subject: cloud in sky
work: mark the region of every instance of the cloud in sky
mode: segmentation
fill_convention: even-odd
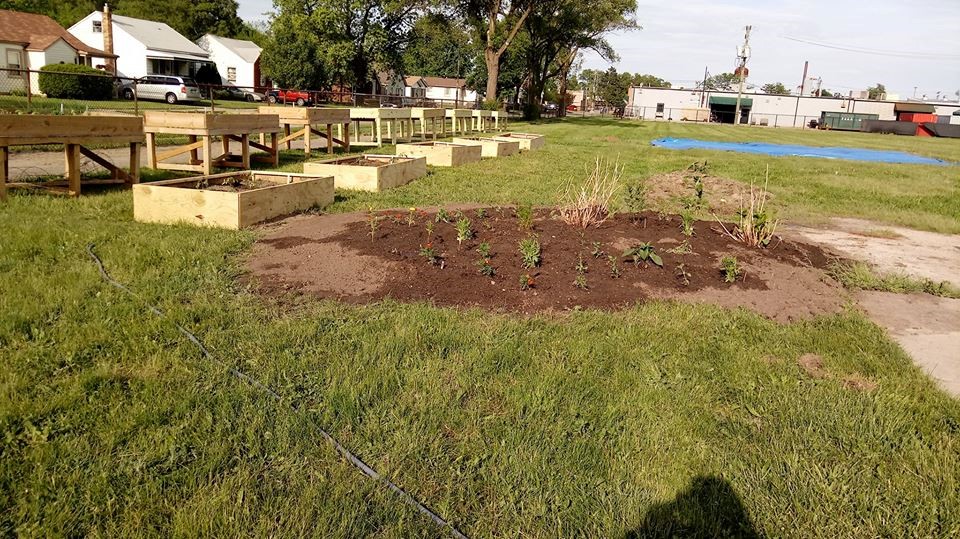
[[[867,4],[830,0],[674,0],[666,1],[638,0],[637,21],[644,29],[611,35],[609,39],[622,58],[615,66],[620,70],[649,73],[671,80],[676,85],[692,86],[702,76],[705,65],[713,74],[734,70],[736,46],[743,40],[743,26],[753,25],[751,37],[750,81],[758,85],[768,82],[783,82],[789,89],[800,85],[804,59],[810,61],[809,75],[822,78],[824,88],[844,93],[882,82],[891,91],[909,98],[917,86],[917,94],[933,97],[938,90],[955,99],[954,92],[960,90],[960,0],[875,0]],[[239,0],[240,16],[246,20],[264,19],[264,13],[273,11],[272,0]],[[868,54],[832,49],[789,40],[784,35],[850,48],[902,52],[909,56]],[[587,53],[583,67],[605,68],[609,65],[595,54]]]

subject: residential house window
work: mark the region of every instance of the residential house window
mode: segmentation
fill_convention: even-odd
[[[237,79],[237,75],[236,71],[237,71],[235,67],[228,67],[227,70],[227,79],[229,83],[236,83]]]
[[[19,70],[23,69],[22,55],[20,50],[13,49],[6,49],[6,68],[13,70]],[[8,77],[22,77],[22,73],[14,71],[16,72],[8,72]]]
[[[95,21],[92,21],[92,31],[95,33],[102,33],[102,21],[97,20],[93,20]]]

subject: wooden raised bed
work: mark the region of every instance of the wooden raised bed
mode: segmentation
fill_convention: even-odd
[[[266,152],[266,156],[252,156],[255,160],[267,162],[274,166],[278,166],[278,134],[280,130],[279,116],[272,114],[244,113],[240,114],[228,114],[185,112],[145,111],[144,116],[144,128],[147,138],[147,155],[150,168],[199,172],[209,175],[215,166],[250,169],[250,146]],[[156,134],[188,135],[189,143],[169,150],[159,152],[156,143]],[[249,137],[255,134],[270,135],[270,146],[253,142]],[[216,135],[221,138],[222,154],[218,156],[213,155],[213,139]],[[170,159],[189,152],[190,156],[187,164],[166,162]],[[230,141],[240,142],[240,155],[233,155],[230,151]],[[198,154],[202,148],[202,156]]]
[[[518,141],[520,144],[520,149],[526,151],[541,149],[545,144],[545,139],[544,135],[524,133],[504,133],[493,137],[494,139],[508,141]]]
[[[488,110],[472,110],[473,130],[480,132],[486,132],[488,128],[492,128],[493,120],[492,111]]]
[[[387,127],[387,138],[394,144],[403,140],[412,140],[412,118],[410,109],[392,108],[351,108],[350,113],[351,120],[356,124],[354,145],[363,146],[383,146],[383,126]],[[362,140],[361,123],[368,123],[372,125],[371,137],[369,141]]]
[[[506,128],[508,121],[508,116],[507,112],[503,111],[492,111],[491,115],[493,119],[494,123],[494,130],[499,131]]]
[[[277,115],[280,121],[280,126],[283,130],[283,136],[277,144],[286,144],[287,150],[291,149],[291,141],[299,138],[303,138],[304,152],[308,157],[311,153],[312,147],[311,135],[315,134],[326,139],[327,154],[333,154],[334,143],[343,148],[346,152],[350,152],[350,110],[343,108],[316,108],[277,106],[260,106],[259,110],[260,114]],[[341,133],[341,138],[334,138],[333,133],[333,125],[337,125]],[[260,143],[265,146],[265,134],[260,134]],[[322,127],[326,126],[325,133],[313,126]]]
[[[304,173],[334,176],[336,188],[372,191],[379,191],[400,186],[426,175],[426,157],[410,157],[366,154],[361,156],[349,157],[323,161],[304,163]]]
[[[80,194],[82,185],[107,184],[136,184],[139,180],[140,147],[144,141],[143,119],[135,116],[113,116],[109,117],[36,115],[0,115],[0,199],[5,198],[7,187],[43,188],[54,192],[76,196]],[[14,182],[8,183],[9,174],[10,146],[27,145],[55,145],[63,145],[65,157],[65,180],[42,183]],[[125,171],[86,147],[95,144],[129,144],[129,171]],[[90,159],[111,173],[111,178],[82,181],[80,170],[80,155]]]
[[[429,134],[432,135],[433,140],[437,139],[438,132],[445,137],[446,135],[446,129],[445,110],[440,108],[434,108],[412,107],[410,109],[412,121],[412,132],[416,133],[416,123],[420,122],[420,133],[422,140],[426,141]],[[430,125],[430,131],[426,130],[428,122]]]
[[[452,120],[452,128],[451,133],[454,135],[460,134],[465,135],[470,132],[472,119],[472,109],[446,109],[445,114],[446,118]]]
[[[452,143],[459,144],[479,146],[482,148],[482,157],[504,157],[513,155],[519,153],[520,149],[520,145],[519,141],[498,140],[493,138],[467,137],[469,138],[453,138]]]
[[[444,142],[428,141],[419,143],[401,144],[397,145],[396,150],[397,155],[417,157],[425,157],[428,165],[437,166],[453,167],[481,160],[482,148],[476,145],[467,145]]]
[[[237,229],[267,220],[316,207],[324,207],[334,201],[334,181],[332,177],[295,173],[241,171],[139,184],[134,186],[134,217],[136,221],[168,224],[183,223]],[[240,188],[231,187],[239,182]]]

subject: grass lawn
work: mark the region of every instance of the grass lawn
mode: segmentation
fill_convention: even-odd
[[[936,537],[960,535],[960,402],[940,392],[880,330],[855,311],[782,326],[748,312],[670,303],[647,303],[619,313],[583,312],[525,317],[389,302],[361,307],[306,299],[285,307],[262,299],[236,283],[243,253],[258,234],[134,223],[130,192],[108,191],[74,200],[14,193],[0,207],[0,431],[0,533],[33,536],[443,536],[447,534],[338,457],[317,432],[322,425],[372,466],[471,536]],[[331,211],[458,202],[550,204],[566,179],[582,176],[596,154],[621,159],[629,179],[681,168],[707,157],[715,173],[741,181],[760,180],[769,163],[776,209],[789,220],[815,220],[841,215],[960,233],[958,169],[659,150],[646,145],[652,137],[675,136],[888,147],[960,161],[957,143],[928,139],[584,119],[513,127],[548,134],[548,146],[538,153],[443,171],[382,195],[341,192]],[[113,275],[196,334],[225,362],[260,378],[303,411],[297,415],[208,362],[166,322],[103,282],[83,249],[92,241]],[[823,357],[823,371],[811,376],[796,361],[807,352]],[[878,384],[873,390],[854,389],[843,381],[851,376]]]

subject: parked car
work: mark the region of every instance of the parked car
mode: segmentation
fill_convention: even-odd
[[[173,76],[150,75],[139,79],[135,83],[129,83],[123,86],[121,94],[125,99],[133,99],[135,95],[139,99],[165,101],[170,104],[175,104],[180,101],[190,102],[202,99],[200,88],[194,80],[188,77]]]
[[[269,90],[266,95],[267,101],[272,104],[281,103],[292,103],[298,106],[302,106],[312,104],[312,96],[307,92],[292,90]]]
[[[265,98],[265,94],[249,90],[233,87],[227,87],[220,91],[225,99],[230,99],[243,100],[249,102],[262,102]]]

